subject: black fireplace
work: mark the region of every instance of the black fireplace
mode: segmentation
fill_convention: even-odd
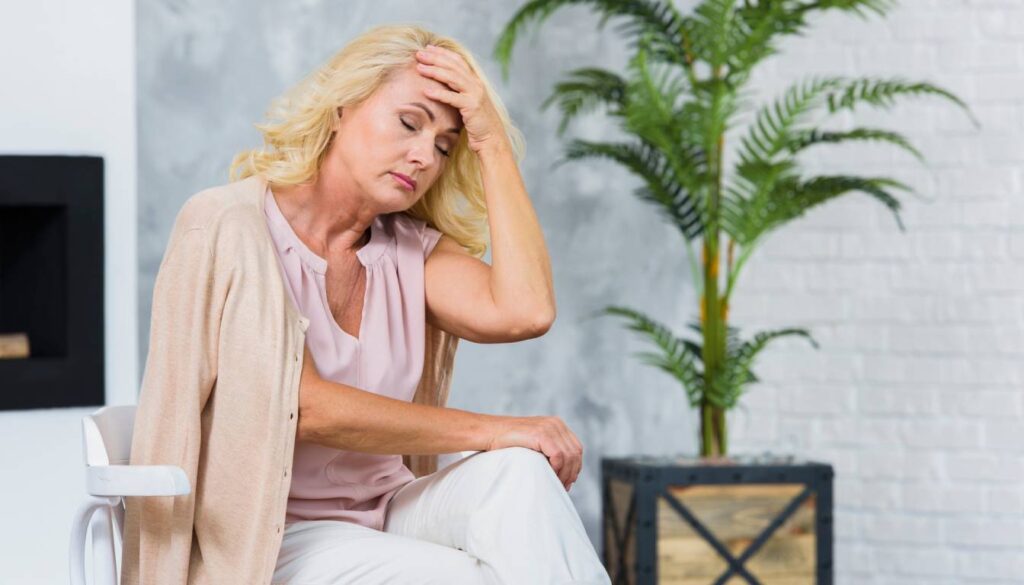
[[[79,406],[104,405],[104,170],[102,158],[85,156],[0,156],[0,410],[11,410]]]

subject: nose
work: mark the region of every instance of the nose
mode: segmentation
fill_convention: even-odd
[[[425,137],[431,140],[422,139],[414,141],[413,145],[409,148],[408,160],[417,164],[422,168],[428,168],[434,164],[436,157],[440,154],[436,152],[432,137]]]

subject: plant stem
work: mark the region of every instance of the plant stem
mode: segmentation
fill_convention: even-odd
[[[703,339],[702,355],[704,366],[705,392],[719,393],[722,368],[725,357],[725,327],[722,302],[719,297],[720,237],[719,215],[722,184],[722,157],[724,149],[724,130],[713,126],[707,139],[710,147],[709,168],[711,180],[707,194],[708,228],[704,235],[704,294],[702,298],[702,325]],[[724,410],[706,399],[701,403],[702,415],[701,453],[705,456],[725,455],[725,427]],[[723,87],[719,82],[715,87],[712,97],[711,112],[717,112],[721,103]],[[717,66],[713,71],[714,79],[720,79],[721,69]]]

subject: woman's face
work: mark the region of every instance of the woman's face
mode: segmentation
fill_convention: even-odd
[[[430,99],[423,93],[426,88],[450,89],[444,83],[420,75],[412,61],[409,67],[398,70],[368,98],[356,106],[343,108],[333,141],[329,147],[324,162],[328,180],[339,180],[367,198],[380,214],[406,210],[416,203],[446,168],[452,150],[457,142],[462,124],[460,112],[450,105]],[[404,175],[415,182],[412,188],[395,175]]]

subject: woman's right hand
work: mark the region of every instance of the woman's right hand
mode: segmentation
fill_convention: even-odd
[[[509,447],[524,447],[540,452],[546,456],[559,479],[567,491],[576,480],[582,468],[583,447],[577,437],[558,416],[533,416],[529,417],[502,417],[494,424],[492,436],[487,451]]]

